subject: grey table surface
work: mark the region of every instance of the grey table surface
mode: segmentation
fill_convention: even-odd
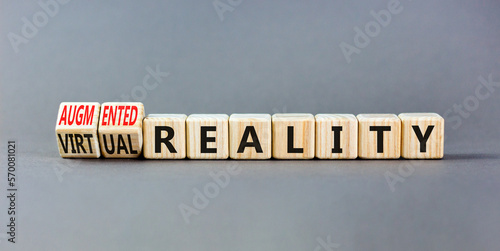
[[[0,201],[0,250],[500,250],[500,3],[496,1],[399,1],[312,1],[108,1],[100,3],[74,0],[67,3],[41,0],[40,4],[34,1],[1,1],[0,6],[0,127],[2,165],[0,183],[3,192]],[[74,160],[62,159],[58,155],[54,130],[58,106],[62,101],[127,101],[143,101],[147,113],[263,113],[292,112],[327,113],[392,113],[428,111],[440,113],[446,120],[445,158],[441,160],[267,161],[225,161]],[[17,224],[15,245],[9,242],[7,232],[8,216],[6,155],[8,139],[17,143]],[[392,14],[382,25],[376,23],[371,11]],[[369,25],[369,41],[356,40],[356,26],[364,31]],[[214,174],[228,174],[230,179],[215,188]],[[347,44],[356,47],[348,60],[340,47]],[[207,189],[209,198],[197,194]]]

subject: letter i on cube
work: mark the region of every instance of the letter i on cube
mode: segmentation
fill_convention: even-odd
[[[320,159],[354,159],[358,157],[358,121],[353,114],[318,114],[315,116],[316,122],[316,157]]]

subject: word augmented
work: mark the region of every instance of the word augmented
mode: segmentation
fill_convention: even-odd
[[[60,156],[67,158],[98,158],[102,155],[106,158],[137,158],[141,156],[147,159],[271,159],[357,159],[397,159],[401,157],[409,159],[441,159],[444,154],[444,119],[436,113],[366,114],[319,114],[315,115],[302,113],[298,114],[233,114],[229,116],[225,114],[193,114],[189,116],[182,114],[152,114],[145,116],[143,104],[138,102],[123,102],[97,103],[81,103],[63,102],[60,106],[56,126],[56,133]]]

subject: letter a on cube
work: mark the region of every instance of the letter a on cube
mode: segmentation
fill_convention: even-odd
[[[366,159],[396,159],[400,158],[401,152],[401,120],[394,114],[360,114],[357,116],[359,129],[358,130],[358,157]]]
[[[401,113],[399,116],[402,122],[402,157],[409,159],[439,159],[443,158],[444,152],[444,119],[439,115],[435,113]]]
[[[102,155],[107,158],[138,158],[142,152],[143,140],[142,128],[144,113],[144,107],[142,103],[136,102],[111,102],[102,104],[99,122],[99,137]]]
[[[312,159],[315,155],[315,120],[312,114],[291,113],[289,114],[274,114],[272,117],[273,143],[273,157],[277,159]]]
[[[146,159],[184,159],[186,156],[186,120],[187,116],[183,114],[150,114],[143,120],[143,133],[144,139],[143,150],[143,154]]]
[[[229,119],[230,141],[230,157],[233,159],[270,159],[272,154],[271,143],[272,138],[271,125],[271,115],[267,114],[232,114]]]
[[[192,114],[186,119],[187,135],[187,157],[191,159],[227,159],[229,155],[229,130],[228,122],[229,116],[225,114]]]
[[[98,124],[99,120],[100,104],[96,102],[64,102],[60,104],[55,131],[61,157],[66,158],[99,158],[101,153],[100,152],[98,136]]]

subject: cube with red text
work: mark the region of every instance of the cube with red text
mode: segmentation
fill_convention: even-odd
[[[100,158],[100,150],[98,136],[98,127],[100,108],[100,104],[96,102],[64,102],[60,104],[55,131],[60,155],[65,158]]]
[[[107,158],[135,158],[139,157],[142,151],[143,141],[142,126],[144,114],[144,107],[142,103],[138,102],[111,102],[102,104],[99,122],[99,129],[98,129],[101,151],[102,155]]]

